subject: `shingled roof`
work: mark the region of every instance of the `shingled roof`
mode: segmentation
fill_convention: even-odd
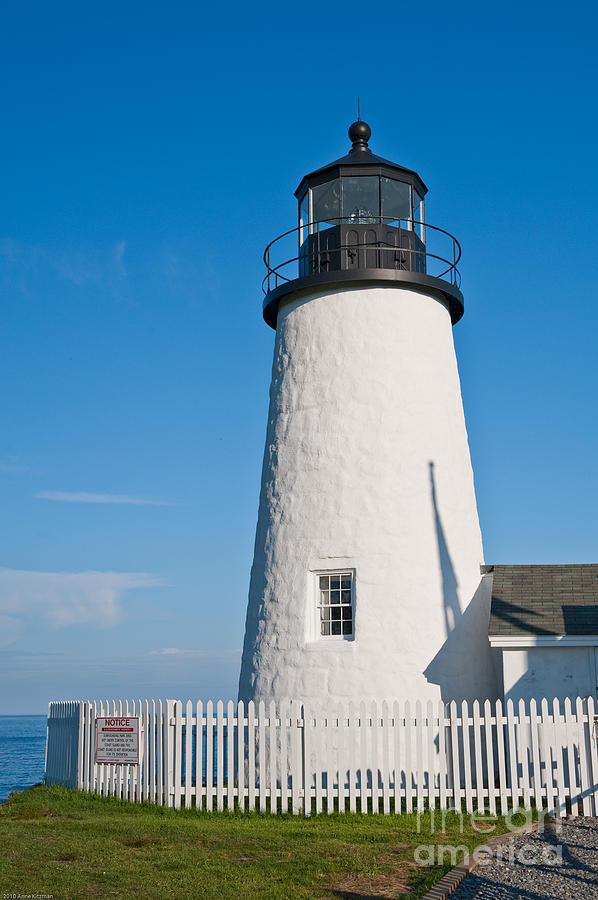
[[[584,564],[580,565],[505,565],[483,566],[481,572],[493,574],[491,610],[489,628],[489,636],[562,635],[598,635],[598,564]]]

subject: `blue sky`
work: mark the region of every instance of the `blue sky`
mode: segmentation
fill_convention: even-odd
[[[359,93],[374,152],[417,170],[428,186],[427,217],[460,239],[466,313],[455,334],[487,562],[597,562],[598,453],[596,332],[598,325],[595,5],[579,3],[572,14],[558,3],[394,5],[374,11],[351,3],[292,8],[277,4],[86,4],[33,2],[5,6],[0,39],[3,92],[0,369],[3,387],[0,441],[0,713],[43,712],[48,699],[83,696],[229,697],[235,695],[256,516],[274,333],[261,321],[262,250],[271,238],[295,224],[294,190],[303,174],[345,153]]]

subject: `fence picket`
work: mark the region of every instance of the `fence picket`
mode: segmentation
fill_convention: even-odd
[[[554,698],[553,703],[554,748],[556,761],[556,774],[558,790],[558,815],[563,818],[566,814],[566,798],[565,783],[563,765],[563,729],[560,712],[560,704],[558,698]]]
[[[543,793],[541,775],[541,767],[538,734],[538,721],[536,700],[532,698],[530,701],[530,709],[529,722],[531,741],[532,780],[533,796],[537,810],[543,807]]]
[[[265,709],[265,702],[260,700],[258,706],[258,748],[259,770],[259,807],[261,812],[265,812],[267,805],[266,797],[267,799],[266,756],[267,751],[265,737],[265,720],[266,716]]]
[[[496,714],[496,724],[497,746],[501,815],[506,815],[508,804],[508,785],[506,771],[505,746],[505,718],[503,714],[502,700],[498,699],[495,704]]]
[[[598,733],[596,725],[596,717],[595,704],[593,696],[588,696],[587,701],[588,725],[588,744],[589,752],[588,756],[589,780],[589,785],[594,786],[590,789],[593,793],[593,814],[598,816]]]
[[[323,794],[326,799],[326,811],[330,816],[334,811],[334,783],[335,779],[334,766],[334,747],[332,734],[333,718],[331,713],[327,711],[327,715],[322,715],[322,724],[323,728],[322,739],[322,762],[323,784]]]
[[[472,781],[471,752],[471,746],[470,723],[468,702],[464,700],[461,705],[462,735],[463,757],[463,767],[465,783],[465,794],[466,808],[467,812],[473,813]]]
[[[270,814],[277,814],[277,740],[277,718],[275,701],[271,700],[269,706],[269,767],[270,783],[269,787],[270,801]]]
[[[450,704],[450,726],[451,748],[452,776],[452,790],[453,808],[460,811],[462,794],[461,789],[458,722],[457,703],[453,700]]]
[[[557,800],[557,790],[553,765],[554,753],[553,749],[554,737],[554,729],[549,711],[547,698],[541,699],[541,718],[542,724],[540,734],[540,741],[545,762],[545,781],[546,789],[547,811],[550,816],[555,815]]]
[[[256,790],[256,767],[255,762],[256,758],[255,751],[256,738],[255,723],[255,706],[254,701],[249,701],[247,706],[248,738],[248,807],[249,811],[255,810]]]
[[[574,717],[572,713],[571,701],[568,696],[564,702],[564,725],[566,736],[566,744],[567,768],[569,791],[572,815],[577,815],[577,809],[581,791],[579,787],[578,778],[577,761],[575,757],[574,738],[574,730],[575,724]]]
[[[289,808],[289,777],[288,762],[289,724],[288,701],[285,699],[280,702],[280,720],[281,724],[280,737],[280,767],[281,813],[288,814]]]
[[[166,758],[168,743],[168,736],[170,729],[166,713],[167,709],[167,701],[163,701],[159,698],[156,708],[156,732],[155,736],[156,768],[155,776],[152,772],[152,776],[156,781],[156,801],[158,805],[164,805],[168,803],[168,796],[166,792],[167,776],[167,762]]]
[[[446,741],[446,712],[444,703],[441,699],[438,703],[438,737],[439,759],[439,799],[440,809],[443,810],[447,808],[447,774]]]
[[[383,802],[383,813],[387,816],[390,812],[390,779],[391,781],[389,759],[390,753],[389,744],[391,728],[390,723],[389,703],[385,700],[382,704],[381,716],[382,726],[381,736],[382,746],[382,769],[381,774],[382,780]]]
[[[520,699],[518,707],[518,722],[516,729],[518,752],[518,756],[521,767],[521,789],[523,796],[523,805],[524,809],[530,809],[529,766],[530,745],[525,704],[524,700]]]
[[[484,724],[485,751],[486,767],[486,776],[488,791],[488,810],[491,815],[496,815],[496,795],[495,766],[493,744],[493,723],[492,710],[490,700],[487,699],[484,703],[484,714],[483,718]]]
[[[422,702],[417,700],[415,707],[416,759],[416,767],[415,765],[417,800],[416,807],[418,812],[424,810],[424,796],[425,766],[423,748],[423,717]]]
[[[358,762],[359,772],[359,782],[360,812],[367,814],[368,810],[368,780],[366,758],[367,760],[367,728],[366,730],[367,714],[366,705],[365,701],[361,701],[359,705],[359,758]]]
[[[197,810],[203,810],[204,787],[203,768],[204,753],[203,748],[204,721],[203,718],[203,701],[198,701],[196,705],[196,726],[195,739],[196,755],[195,778],[196,785],[195,800],[195,805]]]
[[[108,792],[108,788],[109,766],[104,764],[98,764],[99,780],[99,792],[100,796],[107,796]],[[104,701],[99,701],[98,717],[102,718],[108,713],[104,706]]]
[[[226,773],[227,793],[227,811],[233,811],[235,803],[235,744],[234,740],[235,734],[235,725],[234,706],[233,702],[229,700],[227,704],[226,722],[227,736],[227,769]]]
[[[300,783],[301,777],[301,753],[302,741],[301,730],[302,724],[298,714],[302,708],[292,700],[290,709],[291,717],[291,731],[290,735],[291,755],[292,802],[292,810],[293,814],[299,814],[301,810],[301,787]]]
[[[117,768],[116,764],[111,764],[109,767],[108,792],[108,796],[116,796],[117,772]],[[107,707],[110,711],[106,714],[114,718],[117,714],[117,703],[116,699],[111,701],[107,701]]]
[[[349,789],[349,812],[355,813],[357,808],[357,792],[356,788],[357,782],[356,753],[356,738],[358,733],[356,729],[356,712],[354,702],[349,701],[347,711],[347,719],[348,723],[345,738],[347,750],[348,783]]]
[[[482,813],[485,809],[485,800],[482,755],[481,727],[479,702],[476,698],[473,702],[473,727],[475,767],[473,780],[475,785],[476,809]]]
[[[433,703],[430,699],[426,705],[426,717],[424,735],[424,746],[427,750],[427,789],[428,805],[430,809],[436,806],[437,791],[436,768],[435,726],[433,706]]]
[[[172,768],[171,787],[173,794],[172,804],[176,809],[180,809],[181,805],[183,771],[182,760],[182,726],[183,722],[182,701],[173,701],[173,710],[175,722],[174,741],[174,750],[171,764]]]
[[[206,759],[206,808],[209,812],[213,810],[214,790],[214,726],[213,701],[209,700],[206,705],[206,751],[205,755]]]
[[[222,811],[224,807],[224,711],[223,700],[218,700],[216,707],[216,806],[218,811]]]
[[[588,770],[586,748],[586,735],[585,724],[586,718],[584,710],[584,702],[581,697],[576,697],[576,743],[579,753],[580,787],[583,815],[588,816],[592,816],[592,800],[590,794],[590,783],[588,779]]]
[[[403,795],[402,788],[402,760],[401,749],[402,721],[400,706],[399,701],[394,701],[393,705],[394,735],[394,806],[395,814],[402,813],[402,799]]]
[[[311,785],[311,714],[307,706],[303,705],[301,709],[301,714],[303,722],[303,747],[302,758],[303,764],[301,774],[301,778],[303,786],[303,812],[306,817],[311,816],[312,809],[311,796],[312,798]]]
[[[238,801],[238,807],[241,812],[245,811],[245,710],[243,701],[239,700],[237,706],[237,777],[238,787],[237,791]]]
[[[412,745],[411,747],[412,731],[411,706],[409,701],[406,701],[404,710],[405,720],[405,789],[406,811],[408,814],[413,812],[413,782],[412,759]]]
[[[513,808],[519,807],[519,787],[517,757],[517,746],[515,730],[515,723],[513,702],[510,698],[507,702],[507,730],[508,742],[507,744],[508,750],[511,796],[511,803]]]
[[[192,788],[192,770],[193,738],[193,703],[188,699],[185,709],[185,790],[184,794],[185,800],[185,809],[191,808]]]
[[[378,747],[379,719],[377,702],[374,700],[371,707],[371,724],[369,727],[370,732],[371,752],[372,806],[372,814],[379,814],[380,785],[379,758]]]

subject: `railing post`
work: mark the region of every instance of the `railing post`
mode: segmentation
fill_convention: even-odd
[[[453,258],[452,275],[452,279],[451,283],[456,286],[456,249],[454,237],[452,241],[453,245]]]

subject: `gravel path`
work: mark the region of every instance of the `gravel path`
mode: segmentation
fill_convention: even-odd
[[[563,821],[556,829],[547,829],[543,834],[537,833],[516,835],[494,853],[502,855],[502,863],[497,858],[486,864],[479,864],[450,896],[451,900],[470,900],[475,897],[484,900],[545,900],[550,897],[559,900],[598,900],[598,817],[580,817]],[[528,860],[528,865],[521,861]]]

